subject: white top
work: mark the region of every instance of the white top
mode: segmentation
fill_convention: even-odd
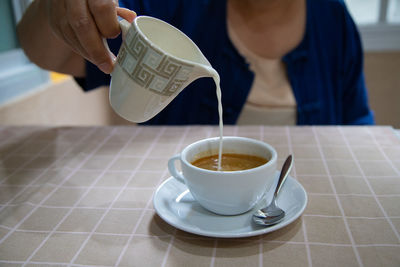
[[[251,70],[255,74],[253,83],[246,103],[239,117],[237,124],[254,124],[277,125],[292,125],[296,124],[296,102],[287,75],[285,66],[281,59],[267,59],[255,54],[246,47],[237,36],[231,24],[228,21],[228,33],[232,42],[240,54],[245,58],[249,65]]]

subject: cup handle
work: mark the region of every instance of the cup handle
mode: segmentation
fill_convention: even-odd
[[[175,161],[180,160],[181,155],[179,154],[176,155],[169,159],[168,164],[168,168],[171,175],[180,182],[184,184],[186,184],[184,178],[182,174],[178,172],[175,165]]]
[[[122,40],[125,40],[127,34],[130,27],[131,27],[131,23],[124,19],[122,19],[118,21],[121,29],[122,35]],[[112,53],[108,45],[107,40],[106,38],[102,38],[102,41],[104,46],[110,55],[112,54]]]

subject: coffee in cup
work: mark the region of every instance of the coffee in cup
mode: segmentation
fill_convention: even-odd
[[[249,168],[244,168],[241,170],[210,170],[193,165],[197,160],[209,157],[218,157],[219,147],[219,137],[215,137],[201,140],[189,145],[183,149],[181,153],[172,157],[167,164],[171,175],[179,181],[185,184],[196,201],[206,209],[215,213],[223,215],[235,215],[243,213],[254,207],[269,189],[273,182],[276,170],[277,156],[276,150],[271,146],[262,141],[241,137],[223,137],[223,154],[228,155],[240,155],[239,158],[243,157],[260,158],[266,161],[260,165]],[[178,171],[175,165],[175,161],[180,161],[181,165],[182,173]],[[224,159],[222,159],[222,167],[224,164]]]
[[[237,171],[250,169],[258,167],[264,164],[268,161],[266,158],[253,155],[228,153],[223,153],[221,156],[221,162],[220,171]],[[218,171],[218,167],[219,155],[215,154],[210,156],[199,157],[190,163],[197,167],[209,170]]]

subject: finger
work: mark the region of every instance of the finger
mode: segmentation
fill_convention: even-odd
[[[85,57],[87,57],[85,50],[81,45],[70,25],[65,15],[66,14],[65,1],[61,0],[47,0],[47,9],[49,21],[51,27],[54,34],[71,48],[73,51],[78,53]]]
[[[62,41],[67,45],[68,45],[70,49],[79,55],[85,58],[89,57],[85,50],[82,46],[74,31],[72,29],[69,22],[66,17],[66,5],[64,0],[48,0],[46,5],[49,23],[52,31],[57,38]]]
[[[83,57],[87,59],[89,58],[89,56],[86,51],[86,50],[81,44],[73,29],[72,29],[68,21],[64,21],[60,23],[61,35],[65,43],[67,43],[73,51],[79,54]]]
[[[67,15],[70,25],[81,45],[85,50],[87,55],[86,59],[90,61],[98,67],[105,73],[111,73],[113,65],[112,60],[110,55],[104,46],[100,34],[96,25],[89,11],[86,1],[78,0],[68,0],[66,10],[67,8]]]
[[[60,0],[48,0],[46,5],[47,11],[48,22],[52,31],[54,34],[56,36],[64,41],[62,30],[62,26],[61,24],[66,21],[66,17],[62,15],[66,13],[65,8],[65,6],[64,1]]]
[[[137,15],[134,11],[124,8],[117,7],[117,15],[123,18],[129,22],[132,23],[135,18]]]
[[[117,5],[114,1],[110,0],[89,0],[88,5],[90,12],[95,21],[97,27],[102,36],[106,38],[114,38],[118,36],[120,32],[120,28],[118,22],[116,9]]]

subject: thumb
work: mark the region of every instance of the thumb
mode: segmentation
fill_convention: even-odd
[[[117,7],[116,9],[117,11],[117,15],[123,18],[129,22],[132,23],[135,18],[137,15],[134,11],[124,8]]]

